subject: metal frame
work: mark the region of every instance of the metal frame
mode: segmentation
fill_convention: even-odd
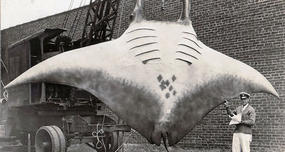
[[[107,41],[112,39],[113,31],[115,23],[116,18],[118,11],[120,0],[96,0],[93,2],[90,0],[90,3],[85,23],[84,29],[82,35],[82,39],[81,46],[85,46],[102,42]]]

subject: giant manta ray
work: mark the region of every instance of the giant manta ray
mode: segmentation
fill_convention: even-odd
[[[242,91],[253,93],[258,92],[268,93],[278,97],[278,94],[268,80],[261,74],[251,67],[241,62],[216,51],[208,47],[199,40],[192,26],[189,16],[189,4],[187,0],[183,0],[183,10],[180,19],[176,22],[148,21],[144,19],[142,6],[144,1],[138,0],[133,13],[133,19],[128,29],[118,39],[94,45],[63,53],[48,59],[29,69],[6,86],[8,88],[25,83],[40,82],[49,82],[68,85],[86,90],[102,100],[106,105],[129,125],[136,130],[150,142],[160,146],[161,139],[168,140],[169,146],[174,145],[178,142],[208,113],[213,109],[222,103],[225,98],[235,97]]]

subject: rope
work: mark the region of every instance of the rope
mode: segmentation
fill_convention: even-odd
[[[6,72],[8,73],[8,69],[3,60],[1,58],[0,61],[1,59],[1,64],[2,64]]]
[[[106,115],[104,113],[103,119],[101,125],[102,123],[101,129],[103,132],[104,134],[104,123]],[[106,148],[103,138],[102,139],[102,143],[104,147],[104,151],[106,152]]]
[[[5,85],[3,81],[1,79],[1,83],[2,87],[5,87]]]
[[[97,149],[101,149],[103,146],[105,151],[106,152],[106,147],[102,136],[100,140],[99,136],[99,132],[100,134],[104,134],[104,130],[101,128],[99,131],[99,124],[97,124],[96,129],[97,130],[92,132],[92,136],[97,138],[97,142],[96,142],[95,146]]]
[[[8,91],[6,90],[4,90],[3,94],[3,98],[4,97],[7,102],[8,100]]]
[[[92,136],[97,138],[97,143],[96,141],[95,147],[98,149],[102,149],[100,148],[104,147],[104,151],[106,152],[107,151],[106,146],[104,142],[104,138],[102,136],[101,140],[99,137],[99,133],[102,134],[104,134],[104,124],[106,115],[104,113],[103,118],[101,125],[101,129],[99,131],[99,124],[100,126],[99,122],[96,126],[96,131],[94,132],[93,130],[92,135]],[[97,135],[94,135],[95,134]]]

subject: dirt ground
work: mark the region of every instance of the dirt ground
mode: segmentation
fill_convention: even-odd
[[[12,145],[8,143],[3,143],[3,141],[0,145],[0,152],[28,152],[27,147],[25,146],[14,144]],[[72,145],[68,147],[67,152],[95,152],[97,151],[93,149],[84,144],[75,144],[77,145]],[[35,151],[33,147],[32,150],[32,152],[34,152]]]
[[[120,151],[117,152],[166,152],[165,148],[163,146],[159,146],[148,144],[124,144],[120,150]],[[180,147],[168,147],[169,152],[230,152],[230,150],[222,149],[184,149]],[[27,147],[20,145],[14,144],[16,145],[11,145],[0,143],[0,152],[27,152]],[[97,151],[84,144],[75,144],[68,147],[67,152],[95,152]],[[34,149],[32,149],[32,152],[34,152]]]
[[[95,152],[97,151],[84,144],[74,144],[76,145],[72,145],[68,147],[67,152]]]

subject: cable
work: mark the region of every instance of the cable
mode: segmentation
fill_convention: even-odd
[[[189,0],[189,18],[191,18],[191,10],[192,8],[191,9],[192,5],[191,2],[192,4],[192,0]]]
[[[71,34],[71,31],[75,31],[74,28],[75,23],[77,20],[79,12],[79,10],[78,10],[77,10],[74,20],[73,20],[71,28],[68,34],[69,38]],[[82,6],[83,2],[83,0],[81,0],[80,4],[78,9]],[[81,11],[82,11],[82,10],[81,9]]]
[[[83,9],[83,8],[79,11],[81,11],[78,19],[76,25],[74,29],[74,31],[71,37],[73,39],[75,32],[76,28],[77,29],[79,22],[80,19],[82,15]],[[83,4],[85,4],[86,0],[84,0]]]
[[[124,14],[125,0],[123,0],[123,4],[121,5],[122,7],[121,11],[119,12],[121,12],[119,18],[119,24],[117,38],[119,33],[120,35],[121,33],[120,34],[121,27],[122,21],[121,23],[123,12]]]
[[[65,28],[68,20],[69,18],[69,13],[66,13],[63,23],[63,28]],[[71,0],[68,8],[68,11],[71,10],[72,7],[74,3],[74,0]]]

